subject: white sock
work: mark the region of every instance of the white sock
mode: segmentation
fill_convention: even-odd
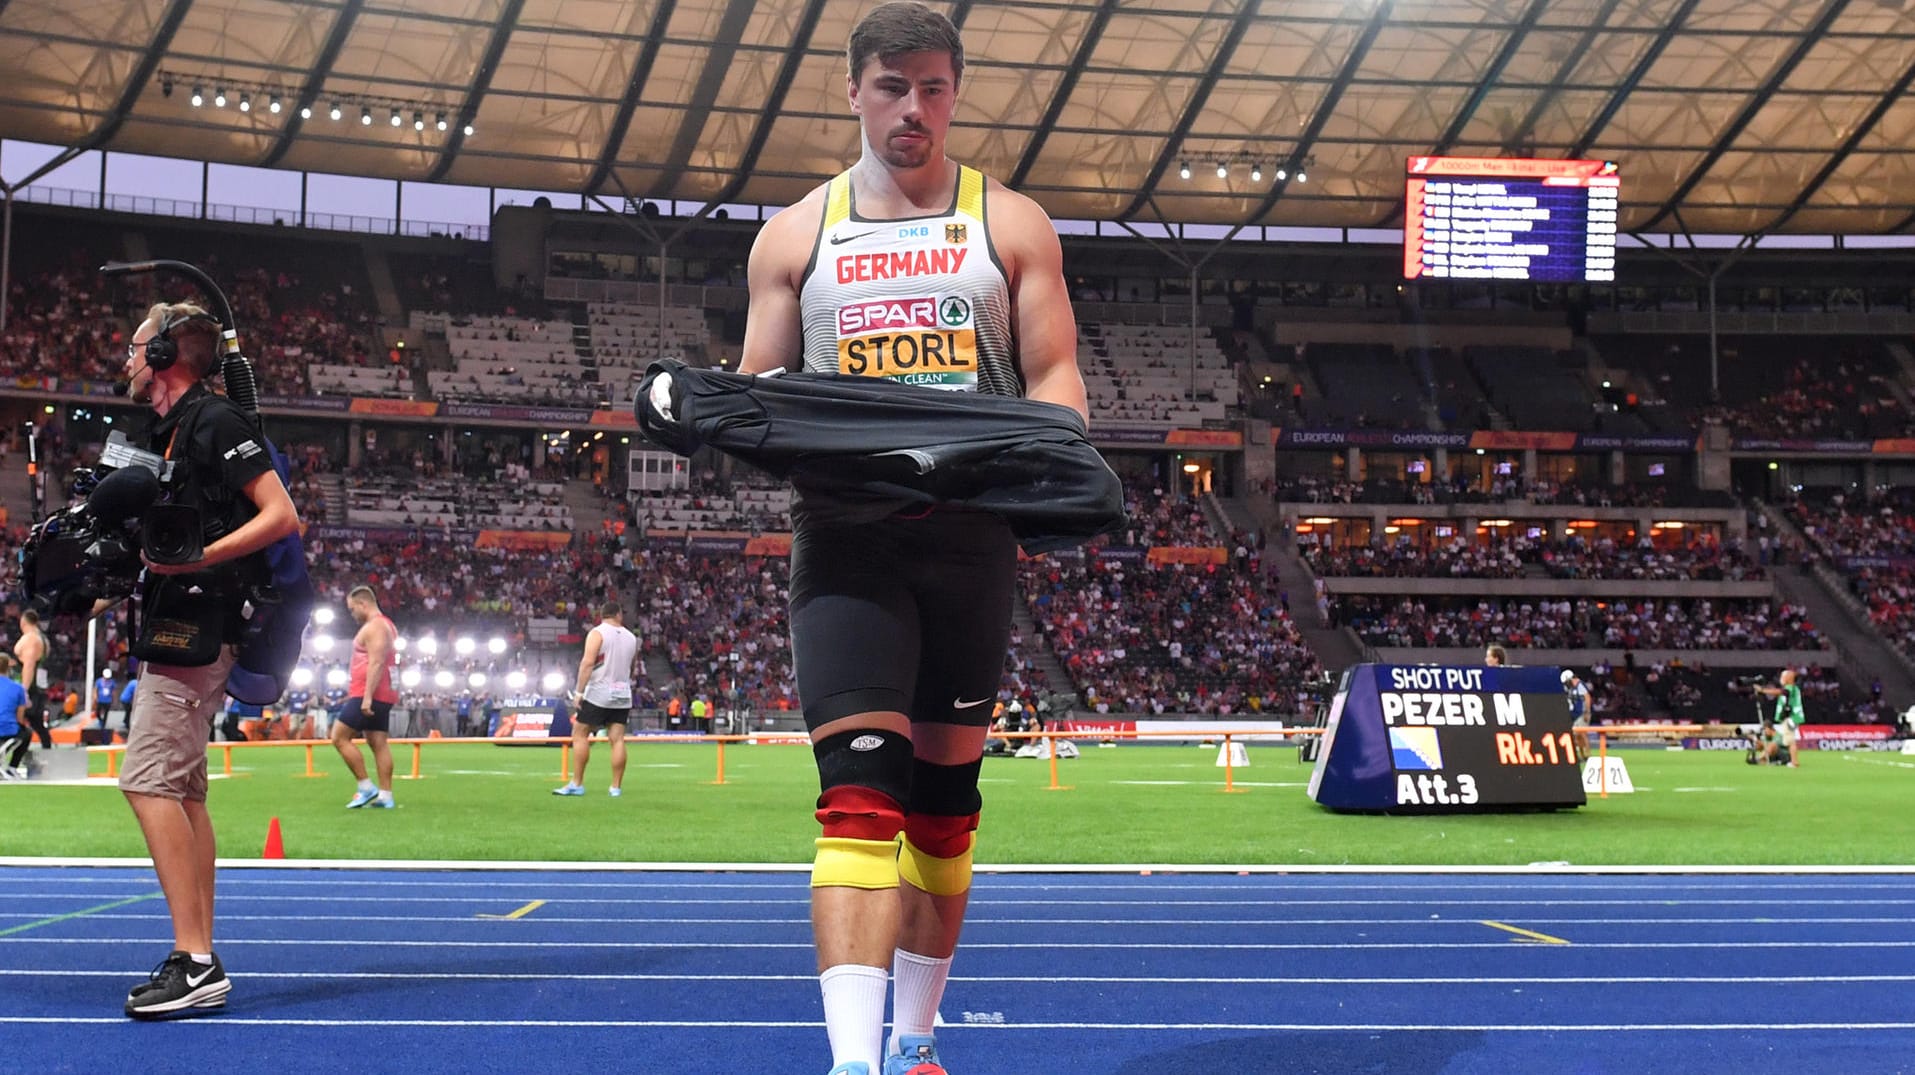
[[[875,1072],[881,1068],[884,1036],[884,1005],[889,975],[884,969],[854,964],[830,967],[819,976],[828,1035],[834,1066],[852,1062],[864,1062]]]
[[[360,792],[374,791],[376,785],[369,779],[358,780],[357,787]]]
[[[894,952],[893,975],[896,983],[893,1013],[894,1029],[893,1044],[900,1035],[933,1034],[936,1015],[944,993],[952,958],[937,959],[912,953],[899,949]]]
[[[392,792],[389,790],[380,790],[376,797],[378,801],[384,802],[388,802],[392,801]]]
[[[197,965],[204,966],[211,966],[213,962],[213,958],[211,953],[188,953],[190,960]]]

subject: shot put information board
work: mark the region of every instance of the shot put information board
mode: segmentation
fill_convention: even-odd
[[[1441,813],[1585,805],[1570,709],[1555,667],[1494,668],[1417,665],[1357,665],[1346,671],[1334,700],[1308,790],[1313,801],[1334,810],[1406,813]]]

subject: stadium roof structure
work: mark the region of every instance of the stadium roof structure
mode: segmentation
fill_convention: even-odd
[[[1365,228],[1398,226],[1406,158],[1412,155],[1595,157],[1620,165],[1624,231],[1894,233],[1915,225],[1914,17],[1899,0],[957,0],[935,4],[960,24],[969,54],[950,152],[1034,196],[1056,217]],[[859,132],[846,107],[843,44],[867,0],[0,0],[0,136],[59,145],[352,175],[703,202],[787,205],[856,156]],[[196,85],[261,99],[248,111],[188,103]]]

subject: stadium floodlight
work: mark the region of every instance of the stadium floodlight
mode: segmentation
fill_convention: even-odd
[[[1288,179],[1288,170],[1280,166],[1275,173],[1275,179],[1280,182]]]
[[[238,106],[239,110],[243,113],[249,113],[252,107],[249,93],[242,93],[239,99]]]
[[[420,638],[416,643],[421,654],[428,657],[435,655],[438,648],[437,640],[429,634]]]
[[[462,657],[469,656],[476,650],[476,641],[468,636],[457,639],[454,644],[455,653]]]
[[[336,100],[330,106],[328,115],[331,120],[336,121],[340,120],[343,114],[341,106]]]
[[[486,685],[487,679],[486,673],[474,671],[467,678],[467,682],[470,688],[475,690],[483,688]]]
[[[1180,162],[1179,175],[1181,179],[1188,180],[1191,175],[1190,165],[1187,161]]]
[[[1307,183],[1307,173],[1300,167],[1296,174],[1296,182],[1299,184],[1303,184]]]
[[[487,646],[488,652],[495,656],[501,655],[507,650],[507,643],[504,638],[495,636],[488,641]]]
[[[303,666],[299,666],[293,672],[290,678],[291,685],[295,688],[305,688],[313,682],[314,674],[310,668]]]
[[[280,113],[283,109],[283,103],[279,94],[273,93],[269,100],[269,112],[276,115]]]
[[[422,131],[425,126],[425,120],[421,111],[415,110],[413,117],[413,127],[415,131]]]
[[[223,87],[216,87],[213,100],[216,107],[224,108],[227,103],[227,96]]]
[[[446,113],[440,111],[436,116],[436,129],[440,132],[445,132],[448,128],[448,123]]]
[[[321,653],[328,653],[333,649],[335,641],[330,635],[321,633],[314,636],[311,641],[315,651]]]
[[[527,678],[526,673],[521,670],[513,670],[506,675],[506,684],[509,689],[516,692],[521,690],[526,686]]]
[[[1223,162],[1219,162],[1217,166],[1217,175],[1219,179],[1227,179],[1228,175],[1228,169],[1227,164]]]
[[[389,119],[390,126],[397,128],[402,125],[402,118],[399,110],[395,108],[391,111]]]
[[[452,672],[448,670],[441,670],[435,674],[434,681],[436,686],[442,689],[446,689],[454,686],[455,678]]]
[[[373,123],[372,114],[369,106],[362,106],[360,117],[361,126],[369,126]]]
[[[542,678],[542,685],[547,692],[554,693],[563,688],[565,680],[564,675],[557,671],[550,671]]]
[[[309,120],[312,116],[312,110],[310,106],[301,106],[299,115],[302,120]]]
[[[468,123],[463,126],[462,132],[464,136],[469,137],[474,136],[474,128],[472,124]]]
[[[326,626],[334,622],[335,614],[331,608],[322,607],[314,611],[313,616],[313,622],[321,626]]]
[[[404,670],[400,676],[401,685],[408,689],[416,688],[422,680],[422,673],[416,666]]]
[[[1253,162],[1251,166],[1251,178],[1253,182],[1262,182],[1263,175],[1260,163]]]
[[[163,96],[169,98],[173,95],[174,83],[172,77],[162,77],[161,87]]]
[[[344,687],[348,685],[350,680],[348,672],[344,669],[333,667],[326,674],[326,684],[331,687]]]
[[[190,98],[190,103],[195,107],[203,106],[204,96],[203,86],[195,85]]]

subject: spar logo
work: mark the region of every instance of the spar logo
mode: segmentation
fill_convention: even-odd
[[[921,297],[870,301],[841,307],[838,312],[838,334],[842,336],[881,331],[898,331],[914,329],[934,329],[939,327],[937,300],[933,297]]]

